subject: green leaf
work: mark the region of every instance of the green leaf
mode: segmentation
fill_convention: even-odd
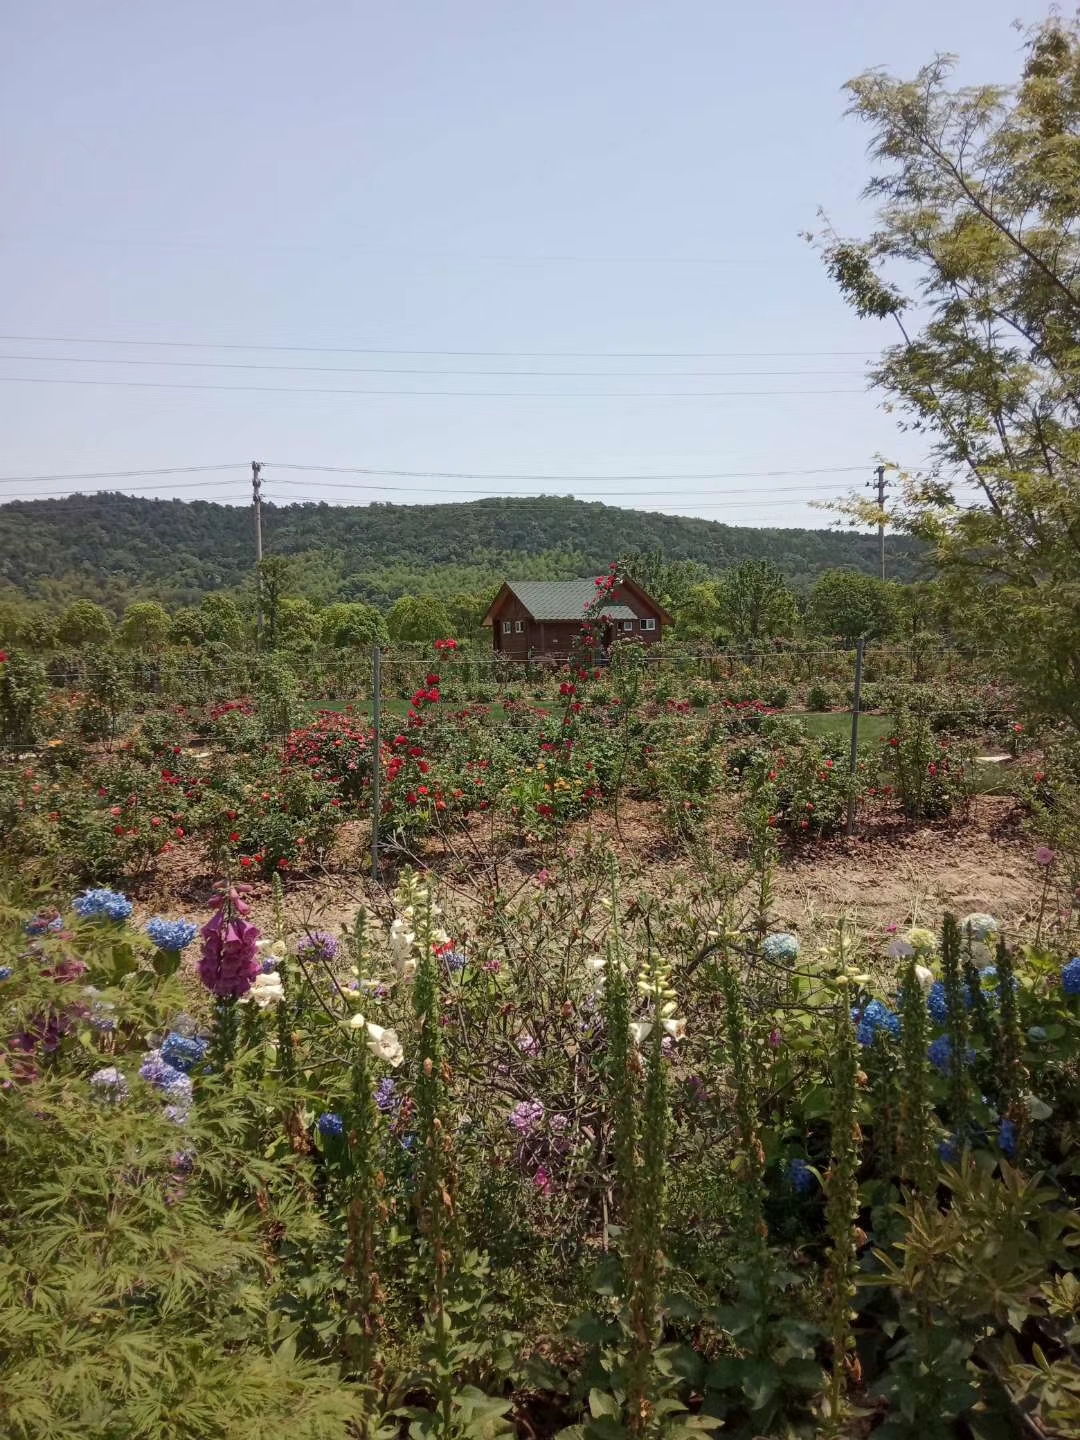
[[[590,1412],[594,1419],[604,1416],[609,1416],[617,1418],[620,1416],[620,1407],[614,1397],[607,1392],[594,1388],[589,1393],[588,1401]]]
[[[742,1382],[749,1407],[755,1411],[762,1410],[774,1398],[780,1387],[780,1374],[775,1364],[767,1359],[749,1360],[745,1363]]]

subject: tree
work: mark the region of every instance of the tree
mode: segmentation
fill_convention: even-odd
[[[206,629],[205,618],[201,610],[191,607],[178,609],[172,617],[169,637],[171,644],[199,646],[206,638]]]
[[[283,555],[268,556],[259,562],[257,579],[262,610],[265,640],[269,648],[276,648],[279,642],[280,608],[290,585],[292,566]]]
[[[680,639],[716,641],[721,631],[723,615],[717,582],[701,582],[690,587],[679,607],[677,621],[677,634]]]
[[[388,618],[388,627],[391,640],[397,643],[413,643],[433,640],[447,636],[451,629],[450,621],[443,603],[434,596],[417,596],[405,595],[398,600]]]
[[[171,622],[167,611],[157,602],[134,602],[128,606],[118,630],[118,636],[123,644],[136,648],[152,648],[162,646],[169,637]]]
[[[746,560],[732,567],[722,576],[716,590],[722,626],[734,640],[755,642],[792,632],[798,620],[798,607],[795,596],[779,569],[769,560]]]
[[[626,575],[641,587],[676,618],[688,600],[692,589],[708,580],[708,568],[696,560],[688,559],[668,560],[662,548],[653,550],[625,552],[618,560],[619,573]]]
[[[279,645],[296,647],[311,644],[320,628],[320,616],[311,601],[304,597],[285,597],[279,602],[277,618],[277,639]]]
[[[472,592],[459,592],[452,595],[445,602],[446,610],[449,617],[450,627],[445,634],[463,638],[475,637],[481,630],[481,623],[497,592],[496,588]]]
[[[932,541],[943,584],[960,607],[970,601],[987,638],[999,643],[1031,704],[1080,726],[1080,424],[1080,235],[1074,221],[1080,210],[1080,33],[1075,23],[1053,18],[1031,31],[1019,85],[950,89],[952,59],[940,56],[907,82],[874,70],[850,82],[851,112],[871,127],[877,171],[867,189],[879,203],[877,228],[861,242],[826,233],[821,247],[829,270],[857,314],[889,320],[898,336],[872,374],[912,429],[933,437],[933,464],[927,476],[907,480],[902,521],[909,530]]]
[[[814,585],[809,598],[808,623],[812,631],[817,635],[839,636],[850,643],[859,638],[880,639],[892,634],[897,622],[896,586],[855,571],[836,570],[827,573]]]
[[[218,592],[204,597],[199,606],[199,611],[203,619],[205,639],[209,642],[222,642],[238,648],[242,643],[244,638],[243,622],[235,600],[230,596]]]
[[[384,618],[375,607],[358,603],[337,603],[326,608],[321,617],[321,637],[324,644],[337,648],[356,647],[370,647],[377,644],[385,645],[389,638]]]
[[[104,644],[111,638],[113,627],[107,612],[99,605],[85,598],[73,602],[65,609],[60,618],[58,632],[61,642],[69,645]]]

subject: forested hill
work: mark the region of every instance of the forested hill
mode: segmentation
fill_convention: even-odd
[[[374,504],[358,507],[310,503],[264,507],[265,552],[303,557],[301,584],[315,600],[356,599],[385,605],[404,593],[447,593],[482,587],[509,574],[521,578],[566,578],[599,571],[621,552],[663,550],[667,559],[694,559],[717,571],[743,558],[771,558],[801,590],[826,569],[844,566],[877,573],[877,537],[812,529],[764,529],[623,509],[559,496],[425,505]],[[250,575],[253,555],[252,515],[248,509],[211,503],[98,494],[0,505],[0,580],[38,599],[82,594],[114,605],[140,595],[186,604],[215,589],[238,586]],[[915,548],[890,539],[891,573],[897,579],[911,578],[916,569]]]

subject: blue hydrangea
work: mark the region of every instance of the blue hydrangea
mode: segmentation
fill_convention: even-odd
[[[1048,1038],[1048,1033],[1044,1026],[1038,1025],[1032,1025],[1027,1032],[1028,1039],[1032,1042],[1037,1044],[1046,1042]]]
[[[197,933],[197,927],[193,922],[186,920],[169,921],[161,917],[155,917],[146,923],[146,932],[157,947],[164,951],[182,951],[193,941]]]
[[[59,914],[52,915],[48,912],[40,912],[25,922],[24,928],[27,934],[34,936],[42,936],[48,933],[57,933],[63,929],[63,917]]]
[[[174,1031],[166,1037],[161,1047],[161,1054],[164,1061],[178,1070],[188,1073],[205,1058],[209,1043],[207,1039],[195,1036],[187,1036]]]
[[[0,966],[0,982],[10,979],[14,973],[12,967],[8,966]]]
[[[863,1046],[871,1045],[879,1031],[895,1037],[900,1035],[901,1027],[900,1017],[881,1001],[873,998],[861,1011],[857,1009],[852,1011],[852,1017],[857,1025],[857,1040]]]
[[[1064,992],[1069,996],[1080,995],[1080,956],[1071,959],[1064,967],[1061,973],[1061,981]]]
[[[442,959],[448,970],[452,973],[460,973],[465,967],[467,963],[467,956],[461,951],[454,949],[443,953]]]
[[[785,1170],[786,1178],[794,1190],[800,1194],[808,1194],[817,1186],[817,1179],[807,1161],[801,1157],[793,1157],[786,1163]]]
[[[344,1133],[344,1121],[342,1116],[335,1112],[325,1112],[317,1118],[317,1126],[320,1134],[326,1137],[341,1137]]]
[[[1003,1154],[1010,1160],[1015,1160],[1018,1152],[1018,1134],[1015,1122],[1007,1118],[1001,1121],[998,1137],[998,1145]]]
[[[792,961],[798,957],[800,947],[798,938],[793,934],[785,932],[779,932],[767,936],[763,942],[762,949],[766,959],[776,962],[787,962]]]
[[[95,1030],[101,1033],[110,1033],[116,1029],[115,1005],[104,997],[101,991],[93,986],[86,986],[83,993],[91,1002],[88,1017],[90,1026]]]
[[[952,1165],[958,1164],[961,1157],[961,1149],[959,1138],[955,1135],[950,1135],[941,1141],[938,1146],[938,1156],[944,1163]]]
[[[396,1094],[396,1084],[392,1077],[387,1076],[380,1081],[375,1091],[375,1101],[380,1111],[388,1113],[397,1108],[400,1103],[400,1099]]]
[[[150,1084],[157,1085],[161,1084],[167,1070],[173,1068],[165,1062],[161,1050],[155,1048],[145,1053],[140,1068],[140,1076]]]
[[[88,890],[73,900],[73,907],[82,918],[88,918],[104,916],[112,921],[123,921],[130,917],[133,909],[132,902],[121,893],[107,888],[97,888]]]
[[[943,1035],[936,1038],[928,1048],[928,1060],[943,1074],[947,1074],[950,1068],[952,1047],[951,1038],[947,1035]],[[969,1046],[965,1054],[965,1064],[971,1065],[975,1058],[975,1052]]]
[[[932,1020],[939,1025],[943,1025],[947,1022],[948,1012],[946,990],[944,984],[940,981],[934,981],[927,996],[927,1007]]]
[[[189,1106],[184,1104],[170,1104],[164,1108],[165,1118],[175,1125],[182,1126],[188,1122],[190,1111]]]
[[[273,954],[268,954],[261,959],[260,964],[260,972],[265,975],[276,972],[281,962],[280,957]]]

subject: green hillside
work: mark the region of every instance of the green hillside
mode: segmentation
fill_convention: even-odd
[[[355,599],[386,605],[405,592],[449,593],[482,587],[509,574],[522,578],[566,578],[603,569],[618,553],[662,549],[668,559],[693,559],[716,571],[747,557],[773,559],[798,589],[806,589],[823,570],[844,566],[877,573],[876,536],[807,529],[762,529],[625,509],[563,497],[483,500],[457,504],[340,506],[317,503],[264,507],[265,552],[305,557],[300,570],[302,587],[318,600]],[[35,598],[56,599],[80,593],[117,606],[134,597],[151,595],[173,604],[192,603],[211,590],[241,585],[251,573],[253,549],[251,511],[221,504],[100,494],[0,505],[0,580]],[[917,571],[916,549],[902,541],[890,541],[893,578],[911,579]]]

